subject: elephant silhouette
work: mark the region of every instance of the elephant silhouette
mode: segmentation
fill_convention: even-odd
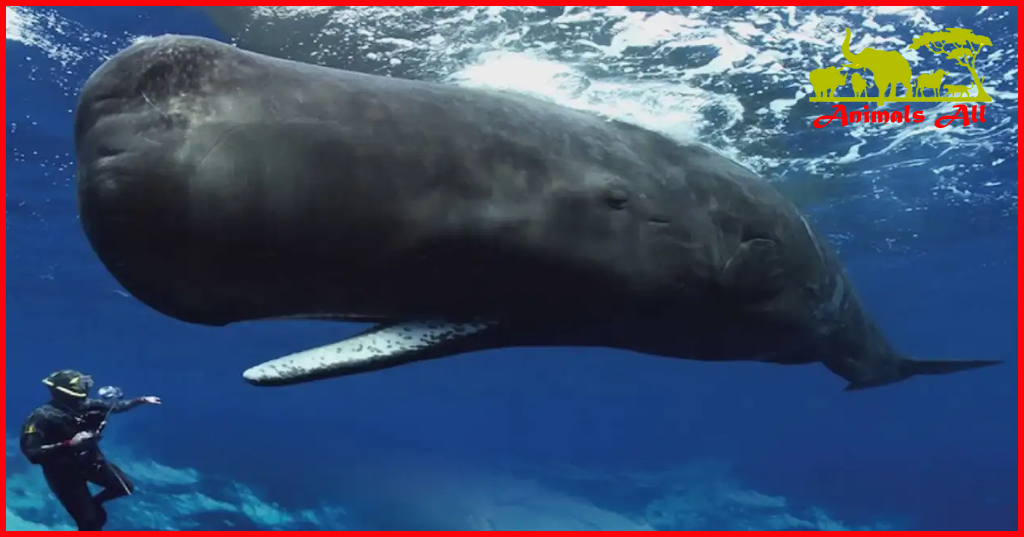
[[[933,89],[934,97],[940,97],[940,91],[943,81],[943,77],[949,73],[941,69],[929,73],[923,73],[918,76],[916,85],[914,89],[913,95],[923,97],[923,93],[924,89]]]
[[[908,96],[912,96],[912,72],[908,61],[898,51],[886,51],[869,48],[864,49],[861,53],[855,54],[850,50],[851,30],[847,28],[845,40],[842,47],[842,53],[844,58],[851,63],[843,66],[853,69],[865,68],[872,72],[874,79],[874,83],[879,92],[878,104],[882,105],[887,100],[895,100],[898,85],[903,84],[906,88]]]
[[[835,66],[813,70],[809,75],[809,80],[813,87],[816,96],[820,98],[831,97],[835,97],[838,88],[846,84],[846,76]]]
[[[858,73],[854,73],[851,77],[851,83],[855,98],[856,97],[866,97],[868,82]]]

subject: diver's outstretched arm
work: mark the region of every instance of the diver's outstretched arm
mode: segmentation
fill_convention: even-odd
[[[95,410],[100,410],[116,414],[125,412],[147,405],[159,405],[163,403],[159,397],[149,396],[125,400],[115,401],[95,400],[90,403],[96,406]]]

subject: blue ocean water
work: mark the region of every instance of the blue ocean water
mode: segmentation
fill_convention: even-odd
[[[70,521],[46,490],[38,470],[23,462],[15,443],[24,417],[48,396],[39,381],[54,369],[78,368],[133,395],[160,395],[166,404],[117,416],[103,447],[138,483],[138,495],[112,506],[110,529],[845,529],[1007,530],[1017,528],[1017,300],[1017,8],[689,8],[625,12],[614,9],[356,8],[208,12],[184,8],[7,8],[7,334],[7,529],[71,529]],[[868,308],[896,345],[919,357],[1007,360],[998,368],[843,394],[843,382],[819,366],[789,368],[759,364],[704,364],[590,349],[533,349],[490,352],[286,389],[257,389],[242,382],[240,372],[260,361],[342,339],[362,327],[324,323],[258,323],[214,329],[186,325],[161,316],[126,295],[92,254],[76,218],[71,121],[78,87],[103,60],[135,40],[166,33],[202,35],[271,53],[382,74],[492,85],[511,66],[524,69],[515,82],[553,99],[703,139],[746,160],[795,197],[838,248]],[[845,23],[877,37],[856,47],[909,43],[919,32],[964,26],[994,41],[977,62],[992,96],[985,124],[940,132],[930,126],[814,130],[809,122],[829,108],[807,102],[804,73],[840,58],[830,36]]]

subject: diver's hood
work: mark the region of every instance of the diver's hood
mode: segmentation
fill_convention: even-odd
[[[77,399],[84,399],[88,396],[94,384],[92,377],[73,370],[62,370],[51,374],[42,381],[44,385],[48,386],[55,396],[60,396],[69,397]]]

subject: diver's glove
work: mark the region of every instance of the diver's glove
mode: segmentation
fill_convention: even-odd
[[[69,446],[74,447],[80,446],[87,443],[95,441],[97,439],[97,435],[93,432],[89,431],[78,432],[72,439],[66,441],[65,445]]]

